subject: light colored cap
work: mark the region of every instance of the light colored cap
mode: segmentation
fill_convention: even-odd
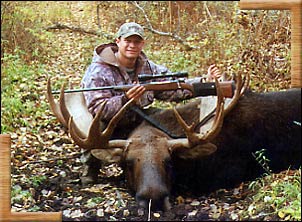
[[[126,38],[133,35],[137,35],[144,39],[144,31],[142,27],[138,24],[134,22],[130,22],[128,23],[124,23],[119,29],[117,35],[118,39],[120,37]]]

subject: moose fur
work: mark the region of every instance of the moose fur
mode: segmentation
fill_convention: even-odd
[[[138,205],[147,208],[151,199],[153,208],[168,210],[170,206],[169,196],[174,192],[185,188],[195,193],[202,193],[221,188],[227,188],[235,186],[244,181],[255,179],[265,173],[264,169],[254,156],[257,151],[265,149],[264,155],[269,160],[268,167],[273,172],[277,172],[291,168],[295,169],[301,166],[301,88],[283,91],[260,93],[245,91],[243,95],[237,89],[234,98],[226,110],[222,110],[223,102],[221,94],[217,95],[218,99],[214,123],[209,131],[204,133],[188,125],[199,122],[200,114],[200,102],[198,98],[176,108],[178,110],[169,109],[156,112],[149,115],[172,133],[181,136],[177,139],[171,138],[167,134],[144,121],[134,128],[126,138],[108,139],[113,135],[122,128],[115,128],[120,121],[131,102],[130,100],[109,123],[106,130],[100,132],[99,120],[102,108],[93,119],[82,99],[78,100],[78,95],[71,95],[64,97],[63,86],[61,91],[60,102],[56,103],[51,94],[50,81],[49,79],[47,93],[51,108],[62,124],[68,127],[71,137],[81,148],[90,149],[94,155],[102,160],[120,162],[123,167],[128,185],[135,195]],[[239,78],[236,85],[240,86]],[[83,102],[75,103],[74,100]],[[181,121],[179,115],[185,122]]]
[[[211,155],[197,160],[183,160],[175,159],[176,184],[183,184],[192,188],[197,192],[203,192],[212,191],[221,188],[228,188],[238,185],[240,182],[254,179],[262,175],[265,171],[259,162],[254,158],[253,153],[265,148],[264,156],[269,160],[268,164],[269,168],[273,172],[277,172],[291,168],[298,169],[301,165],[301,127],[295,121],[301,124],[301,89],[292,89],[287,91],[261,93],[247,92],[241,98],[235,107],[224,119],[223,126],[218,136],[212,141],[217,147],[217,151]]]
[[[220,188],[228,188],[233,187],[244,181],[251,180],[262,175],[265,171],[252,154],[265,148],[264,156],[269,160],[269,169],[275,172],[301,166],[301,127],[295,121],[301,124],[301,89],[291,89],[286,91],[259,93],[248,91],[242,96],[232,111],[224,117],[223,126],[218,136],[211,141],[217,146],[217,151],[207,156],[198,156],[194,150],[189,151],[180,149],[170,154],[165,145],[159,138],[168,137],[164,133],[144,122],[136,128],[129,138],[135,138],[139,141],[135,147],[127,150],[124,156],[126,177],[130,188],[135,192],[137,201],[144,199],[164,199],[163,197],[170,194],[171,187],[173,192],[182,188],[186,188],[196,193],[208,192]],[[175,134],[181,134],[182,129],[177,122],[172,110],[165,110],[151,116]],[[198,120],[200,100],[196,100],[176,109],[188,124]]]

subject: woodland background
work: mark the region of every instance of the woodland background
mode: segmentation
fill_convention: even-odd
[[[29,1],[1,1],[1,133],[9,133],[12,138],[12,209],[16,211],[63,211],[63,220],[143,220],[147,218],[138,216],[134,207],[135,203],[122,182],[118,179],[121,171],[117,166],[109,166],[103,169],[104,184],[84,189],[79,186],[78,178],[82,170],[79,151],[51,112],[45,94],[47,76],[52,78],[53,88],[59,89],[64,82],[68,88],[77,87],[91,59],[94,47],[103,43],[112,42],[119,26],[125,22],[134,21],[144,26],[147,37],[145,52],[151,60],[169,67],[171,71],[188,71],[191,78],[206,74],[209,65],[216,63],[228,79],[234,74],[250,74],[251,80],[250,88],[258,92],[290,89],[290,11],[260,10],[241,11],[237,2],[215,1],[54,1],[39,2]],[[151,220],[301,220],[301,170],[270,174],[268,169],[268,174],[263,177],[230,191],[222,191],[202,197],[175,197],[175,207],[169,216],[161,212],[153,213]],[[269,162],[262,154],[258,163]],[[227,194],[232,196],[231,201],[223,198]],[[164,105],[157,102],[153,105]]]

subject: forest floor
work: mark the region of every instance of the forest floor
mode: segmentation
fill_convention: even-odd
[[[228,190],[222,189],[199,196],[195,196],[188,193],[181,193],[171,197],[172,208],[169,212],[143,210],[138,207],[133,197],[129,192],[122,175],[122,171],[118,166],[114,164],[103,167],[100,171],[98,183],[93,185],[82,186],[79,179],[81,175],[83,167],[80,161],[80,155],[79,148],[74,145],[68,135],[66,135],[59,126],[54,128],[52,133],[47,136],[52,135],[56,132],[60,134],[60,139],[57,138],[49,139],[43,153],[38,154],[27,148],[17,146],[14,148],[20,152],[14,154],[12,173],[12,178],[14,190],[18,190],[18,186],[23,190],[29,190],[32,197],[30,198],[21,193],[13,200],[12,209],[16,211],[24,210],[29,211],[50,211],[57,212],[62,211],[62,220],[65,221],[216,221],[236,221],[240,220],[257,221],[276,221],[281,219],[276,215],[263,212],[257,216],[248,214],[243,218],[243,211],[247,212],[252,204],[252,197],[253,193],[248,187],[248,182],[240,184],[240,186]],[[277,175],[280,180],[288,174],[287,171]],[[43,175],[47,178],[35,177],[32,175]],[[40,159],[37,161],[32,161],[32,155],[36,159]],[[23,153],[22,161],[19,157],[22,151]]]

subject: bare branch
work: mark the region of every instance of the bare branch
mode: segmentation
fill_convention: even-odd
[[[132,4],[140,10],[143,14],[147,23],[147,27],[144,27],[153,33],[163,36],[168,36],[173,38],[182,44],[186,47],[186,50],[199,49],[199,47],[190,46],[187,42],[178,35],[174,33],[170,32],[164,32],[156,30],[153,27],[150,20],[147,15],[145,11],[137,2],[138,1],[132,1],[134,2],[129,2]]]
[[[204,2],[204,7],[207,13],[212,20],[212,16],[208,8],[207,3],[208,2]]]
[[[50,31],[48,30],[61,29],[65,29],[70,30],[74,32],[79,32],[81,33],[94,35],[98,36],[102,36],[108,39],[112,40],[114,37],[115,36],[106,33],[100,32],[93,30],[87,30],[83,28],[71,26],[66,25],[58,23],[55,23],[54,25],[46,27],[45,30]]]
[[[101,30],[100,19],[99,13],[100,11],[100,7],[101,3],[100,2],[97,6],[97,25],[100,30]]]

